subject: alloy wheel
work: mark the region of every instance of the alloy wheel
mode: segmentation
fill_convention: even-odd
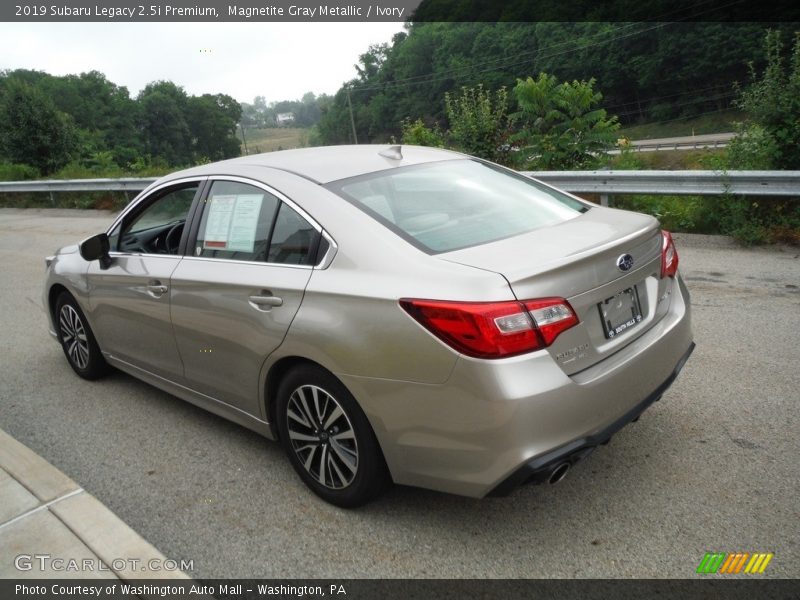
[[[330,489],[343,489],[352,483],[358,471],[359,461],[358,446],[352,425],[342,406],[332,395],[321,388],[313,385],[304,385],[299,387],[290,395],[286,412],[286,423],[291,446],[304,469],[320,484]]]
[[[86,369],[89,363],[89,342],[85,328],[79,315],[75,309],[69,304],[65,304],[60,310],[59,323],[61,338],[68,356],[75,366],[81,369]]]

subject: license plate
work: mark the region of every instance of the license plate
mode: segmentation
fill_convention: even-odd
[[[642,321],[641,309],[636,286],[626,289],[598,304],[598,305],[606,339],[612,339],[638,324]]]

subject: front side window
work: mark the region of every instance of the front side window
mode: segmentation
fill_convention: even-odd
[[[514,236],[571,219],[586,211],[586,206],[571,197],[539,184],[528,178],[478,161],[463,159],[392,169],[331,183],[327,187],[366,212],[411,243],[429,253],[440,253],[478,245]]]
[[[155,199],[147,199],[143,210],[135,212],[130,219],[123,221],[122,226],[114,231],[110,237],[110,249],[122,252],[165,254],[177,254],[186,221],[195,195],[200,184],[195,182],[155,193]]]
[[[215,181],[206,200],[197,236],[194,256],[258,262],[305,265],[312,264],[319,238],[317,230],[294,210],[275,196],[264,190],[248,184],[226,181]]]
[[[280,202],[278,198],[259,188],[238,182],[215,181],[206,200],[195,246],[195,256],[265,262],[272,222]]]

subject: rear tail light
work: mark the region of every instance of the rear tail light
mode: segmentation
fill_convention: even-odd
[[[679,260],[678,254],[672,237],[669,231],[662,230],[662,244],[661,277],[674,277],[677,272]]]
[[[400,304],[405,311],[432,333],[454,349],[469,356],[480,358],[501,358],[520,354],[548,347],[560,333],[576,325],[580,321],[567,301],[561,298],[546,298],[538,300],[494,302],[454,302],[433,300],[401,299]]]

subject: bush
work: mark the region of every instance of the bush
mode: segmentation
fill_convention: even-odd
[[[800,169],[800,31],[796,35],[789,65],[785,64],[783,43],[779,31],[770,30],[766,35],[765,44],[768,64],[760,76],[751,64],[751,83],[746,89],[738,89],[739,97],[736,104],[748,114],[749,120],[731,144],[731,168],[753,168],[735,161],[741,155],[746,161],[757,157],[758,163],[774,169]]]
[[[300,139],[300,147],[304,148],[309,147],[321,146],[322,143],[318,127],[316,125],[308,129],[304,130],[301,134]]]
[[[445,145],[444,137],[437,124],[432,128],[427,127],[421,119],[412,122],[409,117],[401,121],[401,140],[403,144],[425,146],[443,148]]]
[[[662,226],[669,231],[677,232],[714,234],[720,232],[717,220],[717,214],[719,210],[720,199],[716,197],[698,196],[658,196],[633,195],[614,197],[614,207],[649,214],[658,218]]]
[[[530,77],[518,81],[513,91],[520,108],[511,118],[519,127],[519,132],[511,137],[511,141],[519,144],[523,147],[520,153],[523,167],[532,167],[537,170],[561,170],[584,169],[597,165],[605,151],[614,147],[617,142],[620,125],[616,116],[609,117],[604,109],[598,107],[603,97],[601,93],[594,90],[595,79],[559,83],[554,76],[541,72],[537,80]]]
[[[736,123],[736,136],[731,142],[727,150],[727,164],[731,169],[746,170],[770,170],[776,159],[778,152],[777,144],[774,139],[763,126],[755,123]]]
[[[497,162],[503,162],[507,157],[507,151],[502,147],[508,132],[507,105],[507,91],[503,86],[493,94],[479,85],[473,88],[462,87],[460,96],[445,93],[445,109],[450,126],[449,130],[452,140],[459,149],[469,154]]]
[[[614,207],[657,216],[663,228],[676,232],[730,235],[740,243],[747,246],[766,243],[777,243],[800,244],[800,203],[792,199],[769,198],[765,199],[740,197],[728,195],[718,196],[655,196],[634,195],[615,197]]]
[[[730,235],[744,245],[751,245],[776,242],[797,243],[800,230],[800,203],[795,199],[734,197],[723,197],[724,209],[719,212],[720,233]]]
[[[639,153],[636,152],[629,139],[625,137],[622,137],[617,140],[617,145],[620,151],[619,155],[608,155],[608,168],[615,170],[639,170],[645,168],[644,163]]]
[[[23,164],[0,163],[0,181],[11,181],[34,180],[40,178],[40,172],[36,168],[29,165]]]

